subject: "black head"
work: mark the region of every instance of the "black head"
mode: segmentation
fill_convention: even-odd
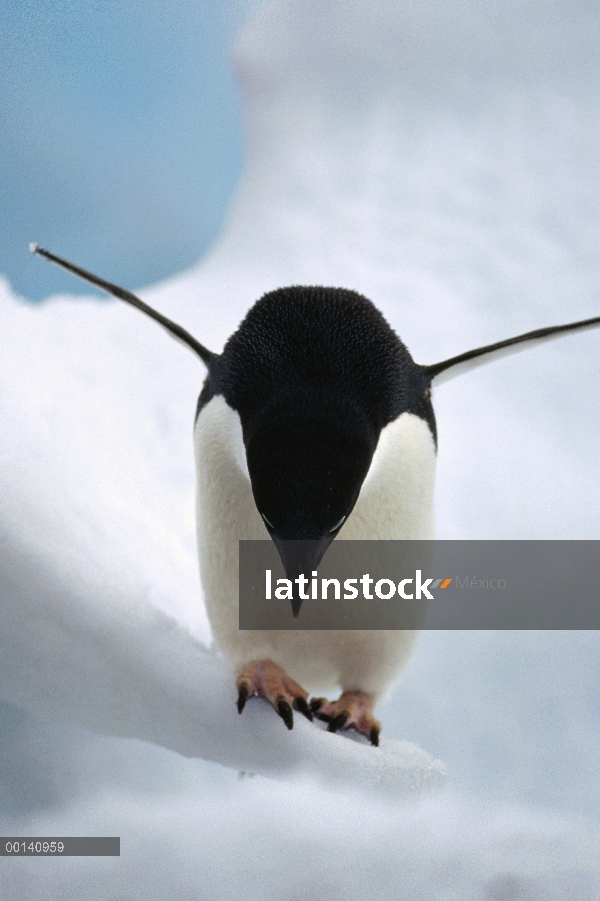
[[[217,393],[240,415],[252,488],[256,504],[280,553],[289,578],[312,571],[354,507],[370,465],[382,428],[407,410],[426,419],[435,435],[434,417],[428,394],[429,380],[372,303],[351,290],[316,287],[292,287],[271,292],[256,303],[226,345],[222,355],[211,362],[209,379],[200,398],[199,409]]]

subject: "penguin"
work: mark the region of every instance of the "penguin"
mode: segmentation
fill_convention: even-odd
[[[371,301],[351,289],[293,285],[268,292],[253,305],[220,354],[209,351],[189,333],[127,291],[34,244],[30,250],[144,312],[196,353],[208,371],[198,402],[193,433],[197,481],[196,512],[199,564],[207,611],[215,642],[236,671],[237,709],[241,714],[249,698],[258,697],[270,702],[289,730],[293,728],[293,711],[325,721],[330,732],[352,729],[378,746],[381,725],[374,715],[374,706],[397,681],[418,640],[419,631],[367,631],[239,630],[238,541],[272,538],[289,579],[315,570],[331,542],[339,536],[347,540],[429,540],[434,538],[433,498],[437,442],[436,422],[431,397],[432,386],[500,358],[574,332],[600,327],[600,317],[540,329],[466,352],[432,365],[419,365]],[[292,600],[293,614],[299,615],[301,600]],[[336,700],[327,700],[331,691],[342,692]]]

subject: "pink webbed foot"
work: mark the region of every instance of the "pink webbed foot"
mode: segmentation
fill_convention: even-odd
[[[298,711],[312,721],[313,717],[312,712],[308,704],[308,693],[301,688],[279,665],[269,660],[250,662],[238,676],[236,683],[238,694],[237,707],[240,715],[248,699],[255,696],[268,700],[289,729],[293,729],[293,709]]]
[[[310,701],[310,708],[316,717],[328,723],[328,731],[333,732],[352,729],[368,738],[372,745],[378,746],[381,724],[373,715],[374,699],[369,695],[361,691],[345,691],[337,701],[331,702],[324,698],[315,698]]]

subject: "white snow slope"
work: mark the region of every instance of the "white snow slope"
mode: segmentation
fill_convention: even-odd
[[[212,650],[196,572],[191,421],[203,374],[198,361],[136,312],[114,302],[54,300],[37,309],[14,297],[4,282],[0,300],[0,598],[1,834],[59,835],[119,834],[123,847],[120,859],[1,860],[1,899],[331,898],[592,899],[600,897],[597,634],[427,634],[403,685],[382,711],[385,733],[420,740],[448,761],[460,792],[419,797],[444,783],[444,765],[413,744],[386,739],[380,751],[300,721],[289,735],[266,705],[250,702],[242,718],[235,713],[232,674]],[[141,294],[217,351],[258,295],[283,284],[319,283],[359,289],[379,306],[420,363],[428,363],[528,329],[598,314],[598,268],[600,121],[597,104],[600,22],[592,5],[545,0],[495,3],[278,0],[263,7],[240,36],[235,53],[247,109],[248,167],[225,232],[210,257],[193,270]],[[599,357],[598,333],[565,339],[447,384],[434,397],[439,429],[438,535],[451,538],[600,538],[600,484],[597,454]],[[238,780],[237,769],[274,777]]]

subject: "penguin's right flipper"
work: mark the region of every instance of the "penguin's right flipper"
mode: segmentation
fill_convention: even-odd
[[[435,386],[457,376],[468,372],[480,366],[522,351],[573,332],[588,330],[600,327],[600,316],[560,326],[543,328],[489,345],[474,349],[436,364],[423,367],[425,372],[429,377]]]

